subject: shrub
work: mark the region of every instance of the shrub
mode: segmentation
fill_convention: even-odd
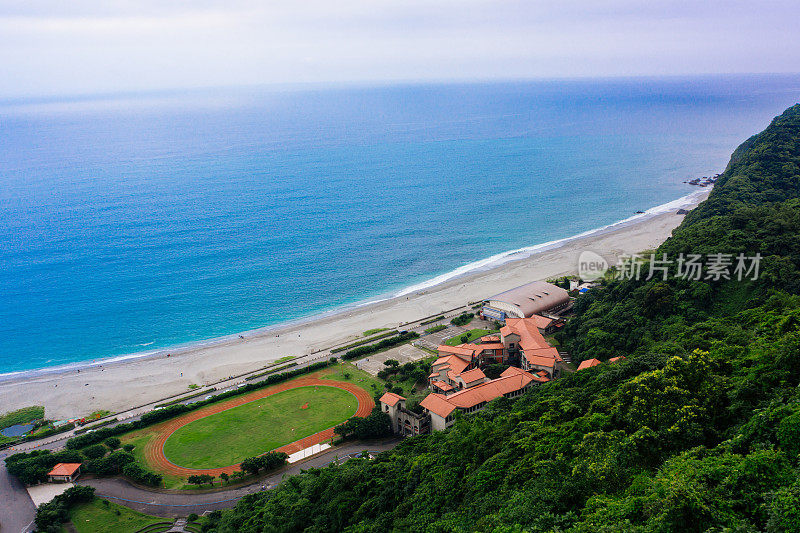
[[[438,324],[440,325],[433,326],[424,330],[425,334],[431,334],[447,329],[447,325],[443,324]]]
[[[451,320],[451,324],[458,326],[464,326],[470,323],[474,317],[474,313],[463,313],[456,317]]]
[[[133,455],[122,450],[117,450],[105,457],[86,462],[86,470],[92,473],[103,476],[116,475],[122,473],[124,466],[135,461]]]
[[[258,473],[262,469],[269,471],[284,465],[288,459],[288,455],[282,452],[269,452],[269,453],[256,457],[247,458],[241,462],[241,466],[242,470],[254,475]]]
[[[113,451],[114,450],[118,449],[120,447],[121,443],[120,439],[116,437],[108,437],[110,438],[106,438],[103,442],[107,447]]]
[[[501,374],[504,371],[509,367],[509,365],[499,364],[489,364],[483,369],[484,373],[488,378],[493,379],[497,379]]]
[[[247,458],[242,461],[240,465],[243,471],[253,475],[257,474],[261,468],[261,464],[257,457],[253,457],[251,458]]]
[[[433,323],[444,319],[445,317],[444,315],[440,315],[427,320],[426,320],[420,323],[421,325],[425,325]]]
[[[38,531],[49,533],[57,533],[61,531],[61,524],[69,520],[69,510],[76,504],[93,501],[95,488],[87,486],[77,485],[68,489],[63,493],[54,497],[50,502],[41,505],[37,510],[35,521]]]
[[[359,358],[374,353],[382,351],[397,345],[402,344],[411,340],[419,337],[419,334],[412,332],[405,332],[391,338],[386,339],[374,344],[358,347],[348,351],[341,357],[347,360]]]
[[[137,463],[131,462],[124,465],[122,469],[122,474],[131,479],[132,481],[151,486],[160,486],[162,482],[162,476],[147,470]]]
[[[69,462],[78,463],[83,461],[83,457],[79,452],[72,450],[67,450],[54,453],[48,450],[38,450],[27,453],[19,453],[6,458],[5,462],[8,472],[16,477],[24,484],[29,485],[47,481],[47,474],[57,463],[64,462]]]
[[[382,412],[380,408],[376,406],[368,417],[353,417],[335,428],[334,432],[344,438],[366,439],[381,438],[392,434],[391,420],[387,414]]]
[[[98,459],[106,455],[108,449],[104,446],[99,444],[95,444],[86,448],[82,450],[83,455],[88,459]]]
[[[135,445],[131,444],[126,444],[121,448],[127,452],[131,452],[135,449]]]
[[[276,469],[282,466],[286,463],[288,459],[288,455],[283,452],[270,452],[259,457],[263,468],[268,471]]]
[[[187,478],[187,483],[201,486],[207,483],[213,486],[213,482],[214,476],[207,474],[200,475],[192,475]]]

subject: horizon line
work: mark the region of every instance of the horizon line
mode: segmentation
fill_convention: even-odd
[[[230,90],[272,90],[278,92],[299,92],[326,89],[346,89],[413,86],[432,86],[548,82],[636,80],[683,80],[690,79],[763,76],[768,77],[785,77],[800,76],[800,71],[765,72],[719,72],[672,74],[654,74],[561,76],[502,77],[450,78],[413,78],[324,81],[282,82],[219,85],[205,85],[189,87],[169,87],[145,89],[128,89],[56,94],[6,95],[0,94],[0,106],[6,105],[98,100],[123,98],[129,96],[160,96]]]

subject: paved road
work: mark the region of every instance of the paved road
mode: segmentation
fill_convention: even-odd
[[[17,533],[26,532],[32,530],[30,526],[35,516],[36,509],[23,485],[14,477],[7,472],[4,461],[6,454],[0,452],[0,530],[4,533],[8,532]]]
[[[179,504],[160,493],[141,491],[148,496],[143,496],[136,488],[120,480],[109,479],[91,481],[108,492],[108,496],[136,500],[136,497],[126,498],[124,494],[141,497],[145,503],[125,503],[135,508],[139,505],[149,513],[160,516],[172,516],[176,514],[188,514],[195,511],[189,507],[183,507],[180,512],[174,511],[167,513],[166,509],[180,505],[189,505],[199,508],[222,508],[226,505],[231,506],[236,502],[219,502],[210,507],[212,499],[198,495],[173,495],[179,498],[198,498],[189,502]],[[27,493],[17,480],[8,475],[4,464],[0,464],[0,527],[3,533],[22,531],[32,520],[35,513],[35,508]],[[234,388],[243,383],[255,383],[267,379],[267,375],[247,382],[243,376],[236,376],[215,384],[210,384],[197,390],[181,394],[177,398],[183,397],[182,403],[188,403],[209,395],[217,394]],[[5,455],[36,449],[61,449],[68,438],[74,435],[73,430],[46,439],[24,443],[0,452],[0,463]],[[109,428],[117,423],[134,421],[163,401],[159,400],[112,415],[118,418],[118,422],[109,424]],[[291,369],[298,369],[327,359],[332,356],[330,348],[296,358],[293,362],[298,364]],[[334,453],[342,455],[350,453],[341,448],[292,467],[286,473],[296,473],[301,468],[326,464]],[[404,329],[417,331],[424,334],[424,330],[433,324],[421,325],[422,319],[401,325]],[[450,318],[471,309],[466,306],[441,313],[446,317],[441,323],[447,323]],[[260,489],[260,484],[236,490],[254,492]],[[237,493],[231,490],[232,498],[237,499],[249,492]],[[205,394],[188,399],[184,397],[201,391]],[[217,493],[213,498],[220,501],[222,493]],[[354,451],[373,449],[367,446]],[[264,369],[249,373],[255,374]],[[375,450],[389,449],[379,447]],[[158,504],[153,498],[158,498]]]
[[[239,376],[233,376],[219,382],[205,385],[195,390],[185,392],[170,398],[170,400],[179,399],[181,403],[189,403],[233,389],[243,384],[256,383],[266,380],[269,376],[263,376],[250,380],[245,380],[246,376],[264,372],[264,367]],[[75,429],[46,439],[19,444],[5,452],[14,453],[36,449],[60,449],[68,438],[74,437]],[[142,415],[153,410],[157,404],[163,403],[166,399],[162,399],[144,405],[135,407],[109,416],[117,417],[118,421],[107,426],[112,427],[119,423],[138,420]],[[292,360],[296,365],[286,370],[294,370],[303,368],[315,363],[324,361],[333,356],[341,356],[341,353],[331,354],[331,348],[300,356]],[[419,340],[425,345],[424,329],[431,327],[434,323],[423,325],[424,318],[416,321],[403,324],[398,327],[423,334],[423,338]],[[465,306],[449,310],[442,313],[446,318],[436,323],[449,323],[450,318],[471,310],[469,306]],[[428,344],[431,349],[435,349],[438,345],[439,341],[437,337],[432,336]],[[343,345],[354,340],[349,339],[339,344]],[[463,331],[463,328],[451,327],[457,331]],[[273,365],[279,368],[284,363]]]
[[[102,478],[81,480],[79,484],[95,487],[97,497],[105,498],[144,513],[156,516],[171,518],[186,516],[191,513],[201,514],[206,511],[231,508],[243,496],[276,486],[286,476],[299,474],[303,470],[313,467],[324,467],[338,458],[365,451],[385,451],[393,448],[399,443],[400,438],[378,443],[358,443],[346,444],[318,455],[307,460],[293,465],[278,473],[262,479],[250,485],[226,491],[207,493],[168,493],[151,491],[136,487],[119,478]]]

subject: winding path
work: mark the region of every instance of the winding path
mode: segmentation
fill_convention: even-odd
[[[373,398],[363,389],[351,383],[320,379],[316,377],[303,377],[249,393],[224,401],[218,402],[156,425],[151,428],[159,434],[156,438],[150,440],[145,446],[144,451],[147,461],[153,468],[177,477],[186,477],[193,475],[209,474],[216,477],[223,472],[229,474],[239,469],[239,464],[210,469],[195,469],[178,466],[169,461],[164,454],[164,444],[171,434],[181,427],[194,421],[219,412],[290,389],[309,386],[324,386],[340,388],[352,393],[358,399],[358,408],[354,416],[364,417],[370,414],[374,406]],[[333,427],[280,447],[275,450],[290,454],[322,442],[334,436]]]
[[[400,442],[401,438],[394,438],[383,441],[347,443],[291,465],[247,485],[221,491],[196,493],[191,491],[158,491],[134,486],[122,478],[113,478],[79,479],[77,484],[95,487],[97,497],[109,499],[146,514],[162,517],[171,518],[186,516],[190,513],[202,514],[206,511],[232,508],[243,496],[276,487],[285,477],[297,475],[310,468],[323,468],[336,459],[367,450],[377,452],[391,450]]]

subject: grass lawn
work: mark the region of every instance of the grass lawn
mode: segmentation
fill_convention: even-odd
[[[44,407],[40,406],[32,406],[23,408],[0,415],[0,429],[12,426],[18,424],[24,424],[44,417]]]
[[[545,340],[550,344],[550,346],[558,348],[559,346],[560,348],[560,343],[555,339],[553,335],[547,335],[549,336],[544,336]]]
[[[169,522],[170,520],[158,517],[149,516],[111,502],[107,503],[96,497],[92,502],[81,504],[72,509],[70,513],[70,518],[76,530],[80,533],[131,533],[148,525],[159,522]]]
[[[389,331],[389,328],[373,328],[375,329],[370,329],[363,332],[363,336],[366,337],[385,331]]]
[[[168,489],[178,489],[187,484],[185,478],[171,475],[163,471],[153,468],[147,460],[145,456],[145,446],[150,440],[158,437],[158,432],[154,431],[152,427],[148,427],[120,436],[122,444],[133,444],[135,447],[132,453],[139,464],[148,469],[162,475],[163,479],[164,487]],[[191,487],[196,489],[196,485]]]
[[[347,391],[331,387],[316,387],[310,386],[284,391],[199,419],[180,428],[167,439],[164,448],[165,456],[174,464],[190,468],[215,468],[235,464],[248,457],[256,456],[338,424],[355,414],[358,404],[356,397]]]
[[[461,338],[465,335],[469,335],[469,339],[466,342],[471,342],[478,339],[483,336],[493,333],[497,332],[493,330],[481,329],[473,329],[445,341],[445,344],[451,346],[456,346],[465,342]]]
[[[377,393],[383,394],[385,387],[385,382],[373,376],[367,372],[359,369],[353,364],[345,362],[321,371],[318,376],[321,379],[349,382],[365,390],[373,396]]]

